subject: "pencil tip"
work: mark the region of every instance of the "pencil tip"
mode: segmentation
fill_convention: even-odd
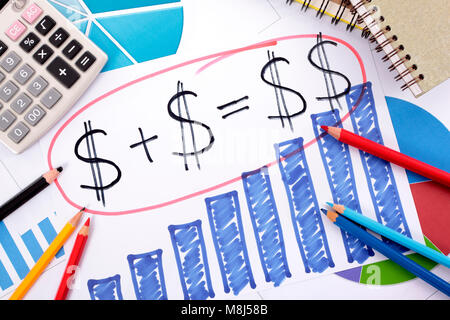
[[[90,225],[91,218],[89,217],[85,223],[84,226],[89,227]]]
[[[323,212],[326,216],[328,211],[325,209],[321,208],[322,214]]]
[[[330,127],[327,126],[321,126],[321,129],[327,132],[328,132],[328,128]]]
[[[60,174],[63,170],[63,166],[62,168],[61,166],[56,169]]]
[[[330,202],[326,202],[326,204],[332,208],[334,207],[334,204]]]
[[[69,222],[73,225],[75,226],[78,225],[80,220],[81,220],[82,216],[84,213],[84,211],[82,210],[80,211],[76,214],[75,215]]]

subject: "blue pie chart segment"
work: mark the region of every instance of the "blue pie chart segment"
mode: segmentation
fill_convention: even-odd
[[[178,51],[183,29],[184,16],[182,7],[178,0],[122,0],[118,1],[86,0],[82,1],[78,0],[49,0],[50,3],[72,22],[80,31],[84,33],[108,55],[109,59],[103,70],[108,71],[174,54]],[[128,10],[137,8],[139,10]]]

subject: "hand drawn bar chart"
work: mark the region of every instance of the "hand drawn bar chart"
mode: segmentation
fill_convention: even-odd
[[[254,281],[247,250],[242,222],[238,193],[234,191],[228,193],[205,199],[214,244],[222,276],[225,294],[230,292],[230,287],[236,296],[242,289],[248,285],[253,289],[257,286]]]
[[[323,162],[334,203],[338,203],[346,206],[358,212],[362,212],[359,201],[358,194],[356,189],[354,173],[348,145],[341,142],[328,135],[324,135],[317,143]],[[373,250],[358,239],[350,235],[343,231],[341,231],[348,260],[351,264],[355,259],[359,263],[366,261],[369,257],[374,255]],[[315,136],[319,137],[321,133],[320,128],[321,125],[332,126],[337,126],[342,127],[339,111],[335,110],[311,115]]]
[[[243,291],[257,289],[255,270],[262,270],[266,282],[276,287],[292,276],[293,269],[307,273],[321,273],[330,268],[336,268],[320,211],[320,204],[328,200],[317,197],[302,136],[273,145],[278,166],[266,167],[242,173],[242,189],[212,195],[203,199],[205,205],[198,220],[176,225],[169,225],[167,236],[171,242],[174,251],[164,255],[173,254],[179,275],[180,289],[185,300],[193,300],[215,298],[217,290],[237,296]],[[318,140],[317,146],[327,178],[328,185],[334,202],[344,204],[361,212],[359,199],[349,147],[321,132],[320,125],[342,126],[338,109],[311,115],[313,131]],[[376,214],[379,221],[409,236],[409,231],[390,164],[361,152],[360,155]],[[140,300],[151,299],[171,299],[165,282],[163,262],[163,250],[157,249],[147,253],[127,255],[127,259],[136,298]],[[356,101],[362,97],[361,105],[351,115],[351,120],[356,132],[368,138],[382,143],[381,135],[372,95],[371,84],[352,87],[346,98],[350,110]],[[88,281],[88,289],[92,299],[122,299],[120,274],[109,278]],[[348,262],[361,264],[374,254],[373,250],[348,234],[341,232],[341,239]],[[287,233],[293,233],[301,260],[288,259],[284,238]],[[275,197],[271,179],[271,170],[279,169],[284,189]],[[255,241],[259,259],[250,259],[249,241]],[[285,198],[289,212],[279,212],[276,200]],[[201,226],[208,222],[212,236],[204,237]],[[291,227],[283,230],[280,217],[284,213]],[[217,262],[219,274],[212,276],[210,264]],[[242,223],[245,215],[251,220],[251,225]],[[207,251],[207,247],[214,248],[215,253]]]
[[[152,252],[135,255],[130,254],[127,258],[132,276],[133,284],[137,300],[167,300],[167,290],[166,292],[164,273],[162,263],[162,250],[159,249]]]
[[[360,150],[360,155],[377,218],[379,222],[411,238],[411,234],[404,213],[392,168],[390,163]],[[355,133],[380,144],[384,144],[381,133],[372,92],[372,84],[369,82],[351,88],[350,92],[346,97],[348,107],[350,111],[356,100],[362,97],[359,107],[354,110],[351,115],[351,120]],[[384,238],[384,241],[403,251],[407,251],[407,249]]]
[[[35,263],[41,256],[46,248],[53,240],[56,237],[57,233],[50,219],[51,218],[45,218],[37,224],[36,228],[30,229],[20,235],[20,239],[15,239],[3,221],[0,222],[0,244],[6,256],[0,260],[0,289],[4,291],[13,286],[15,283],[14,279],[23,280],[30,270],[31,265],[28,264],[24,256],[29,254]],[[17,241],[22,241],[28,252],[21,251]],[[58,259],[64,256],[64,247],[54,256]],[[38,240],[42,236],[47,243],[45,244]],[[12,266],[12,270],[8,270],[5,264],[9,264]]]

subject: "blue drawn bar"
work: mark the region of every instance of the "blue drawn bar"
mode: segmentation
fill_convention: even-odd
[[[379,222],[411,238],[410,231],[405,217],[393,172],[390,163],[386,161],[362,151],[360,151],[360,155],[378,222]],[[372,91],[372,85],[369,81],[368,83],[352,87],[346,99],[349,110],[352,110],[354,105],[359,101],[359,104],[351,114],[351,119],[355,133],[380,144],[384,144],[379,126],[377,114]],[[392,242],[387,239],[382,240],[404,251],[408,250],[407,249]]]
[[[2,290],[6,290],[7,289],[13,285],[13,283],[6,269],[1,261],[0,262],[0,287]]]
[[[13,239],[6,226],[4,222],[0,220],[0,243],[2,246],[12,264],[18,275],[20,279],[24,279],[28,273],[29,269],[25,261]]]
[[[121,289],[120,280],[120,275],[119,274],[105,279],[97,280],[91,279],[87,281],[88,289],[90,294],[91,300],[123,300]]]
[[[35,263],[36,262],[37,262],[42,255],[43,251],[32,230],[29,230],[21,236],[22,239],[24,243],[32,257]]]
[[[148,253],[135,255],[131,254],[127,257],[137,300],[168,300],[166,289],[162,264],[162,250],[159,249]]]
[[[52,224],[49,218],[45,218],[45,219],[38,223],[38,225],[48,244],[51,244],[57,235],[57,233]],[[62,247],[54,257],[59,258],[64,255],[64,247]]]
[[[274,196],[267,167],[262,168],[251,172],[242,173],[242,179],[248,207],[256,240],[261,263],[265,276],[266,282],[273,282],[274,286],[278,286],[287,278],[292,277],[288,266],[282,230]]]
[[[344,205],[358,212],[362,212],[355,183],[355,178],[348,145],[337,140],[328,134],[324,134],[320,127],[322,125],[342,128],[341,121],[338,110],[311,115],[315,135],[317,139],[320,153],[326,173],[328,182],[333,198],[334,203]],[[341,230],[341,232],[347,256],[348,262],[352,263],[355,259],[359,263],[366,261],[369,257],[374,255],[373,250],[362,242],[357,238]]]
[[[204,300],[209,297],[213,298],[215,295],[212,286],[205,244],[201,226],[201,220],[197,220],[193,222],[180,225],[171,225],[168,227],[175,255],[181,283],[185,300]]]
[[[279,160],[279,167],[288,197],[292,220],[298,244],[306,272],[323,272],[329,267],[334,267],[334,263],[332,259],[319,207],[306,158],[303,146],[303,138],[298,138],[275,145],[277,156]]]
[[[225,293],[229,293],[231,288],[235,296],[250,283],[250,288],[255,288],[256,286],[250,265],[243,227],[238,196],[236,190],[228,193],[205,199],[212,236],[220,268]]]

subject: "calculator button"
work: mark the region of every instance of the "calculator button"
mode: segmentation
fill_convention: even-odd
[[[16,20],[5,32],[5,33],[11,40],[16,41],[26,30],[27,29],[25,25],[24,25],[18,20]]]
[[[28,109],[28,107],[32,104],[32,100],[29,96],[24,93],[21,93],[13,102],[11,105],[11,109],[13,109],[16,113],[21,114]]]
[[[9,81],[1,87],[0,88],[0,99],[5,102],[9,102],[19,90],[18,88],[13,82]]]
[[[5,75],[1,72],[0,73],[0,83],[5,79]]]
[[[39,6],[34,3],[26,9],[22,15],[22,18],[28,22],[28,23],[33,24],[41,15],[43,11]]]
[[[76,81],[80,78],[80,74],[61,58],[57,57],[48,65],[47,70],[61,83],[67,88],[71,88]]]
[[[46,35],[55,27],[56,23],[51,17],[47,16],[46,16],[36,25],[36,29],[40,34],[45,36]]]
[[[4,58],[0,63],[0,65],[5,71],[10,72],[16,68],[17,66],[22,60],[19,55],[18,55],[13,51],[11,51],[8,55],[4,57]]]
[[[27,123],[34,127],[35,126],[39,123],[46,114],[46,113],[42,108],[35,104],[25,116],[24,118]]]
[[[33,56],[33,57],[36,61],[42,65],[43,64],[52,56],[54,52],[49,46],[45,45],[43,45]]]
[[[11,111],[7,110],[5,110],[0,116],[0,131],[4,132],[14,123],[17,118],[16,117]]]
[[[34,75],[35,71],[27,64],[24,65],[18,69],[19,70],[15,73],[14,78],[18,83],[22,85],[26,84],[33,75]]]
[[[47,109],[51,109],[61,98],[62,97],[61,93],[54,88],[52,88],[41,98],[41,102]]]
[[[0,56],[1,56],[6,52],[8,48],[6,44],[1,41],[0,42]]]
[[[63,53],[67,58],[71,60],[81,51],[83,47],[78,41],[74,40],[73,40],[64,48]]]
[[[81,70],[83,71],[87,71],[92,65],[96,60],[96,58],[89,52],[85,52],[79,59],[76,63],[77,67]]]
[[[8,136],[11,140],[17,144],[21,142],[27,135],[30,131],[30,130],[23,122],[19,122],[8,134]]]
[[[40,41],[40,40],[35,34],[31,32],[20,42],[20,46],[24,51],[28,53],[32,51]]]
[[[39,76],[35,79],[29,84],[27,89],[29,93],[31,93],[34,97],[38,97],[47,87],[48,86],[48,82],[43,78],[40,76]]]
[[[69,35],[64,29],[60,28],[49,38],[50,43],[54,45],[55,47],[59,48],[69,37]]]

